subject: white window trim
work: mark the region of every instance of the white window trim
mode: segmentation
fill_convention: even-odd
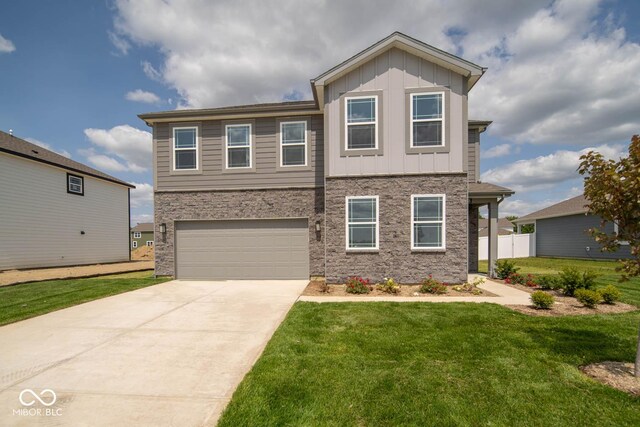
[[[423,92],[421,93],[410,93],[410,124],[409,128],[410,136],[410,147],[414,148],[445,147],[446,135],[446,129],[445,116],[446,107],[445,92]],[[438,119],[413,119],[414,99],[416,96],[429,95],[437,95],[441,95],[442,105],[442,117]],[[442,140],[440,145],[415,145],[413,135],[413,126],[414,122],[438,122],[438,121],[442,123]]]
[[[280,167],[286,168],[295,167],[307,167],[307,149],[308,151],[307,142],[307,121],[287,121],[285,122],[280,122],[280,161]],[[304,137],[304,143],[283,144],[284,135],[283,126],[289,124],[304,124],[304,129],[303,133]],[[284,165],[284,146],[288,147],[303,146],[304,148],[304,164],[296,165]]]
[[[252,144],[253,144],[252,137],[252,123],[235,123],[233,124],[225,124],[225,169],[231,170],[246,169],[252,169],[253,165],[252,153],[253,149]],[[230,147],[228,144],[228,129],[234,127],[249,127],[249,136],[248,134],[249,146],[234,146]],[[230,148],[249,148],[249,166],[235,167],[229,167],[229,158],[230,160],[229,151]]]
[[[172,172],[191,171],[199,171],[199,161],[200,151],[198,133],[198,126],[185,126],[183,127],[173,127],[172,132],[173,132],[172,151]],[[176,151],[187,151],[194,150],[194,148],[176,148],[176,130],[186,130],[184,129],[195,130],[195,150],[196,154],[195,163],[196,168],[187,169],[183,168],[177,169],[176,166],[177,157],[176,156]]]
[[[378,95],[367,95],[365,96],[352,96],[344,98],[344,120],[345,131],[344,136],[345,152],[355,152],[365,150],[377,150],[379,145],[378,138],[378,130],[379,104]],[[349,123],[348,120],[349,113],[348,108],[348,101],[354,99],[370,99],[373,98],[375,103],[375,120],[367,122]],[[349,135],[348,130],[350,125],[354,126],[363,125],[369,125],[374,124],[374,139],[375,143],[374,147],[358,148],[348,148]]]
[[[613,222],[614,228],[614,233],[617,235],[619,232],[619,227],[617,223],[615,222]],[[617,242],[622,246],[630,245],[628,241],[620,240]]]
[[[67,177],[68,182],[67,183],[67,190],[72,193],[82,195],[84,194],[84,181],[83,177],[76,176],[74,175],[68,174]],[[72,185],[74,186],[78,186],[80,187],[79,191],[75,191],[72,189]],[[81,182],[79,183],[73,183],[71,182],[74,178],[79,180]]]
[[[152,241],[146,241],[146,246],[151,247],[152,247],[154,242]]]
[[[411,251],[441,251],[446,249],[446,194],[416,194],[411,196],[411,213],[410,211],[411,219]],[[442,197],[442,221],[415,221],[414,216],[414,207],[415,199],[419,197]],[[429,247],[415,246],[415,231],[414,226],[416,223],[421,224],[425,224],[434,223],[432,224],[442,223],[442,245],[439,247]]]
[[[132,240],[132,248],[134,248],[134,249],[138,247],[138,242],[134,240],[133,242]]]
[[[133,235],[133,237],[137,239],[140,238],[141,238],[141,232],[134,232]]]
[[[368,251],[378,251],[379,249],[379,202],[379,196],[375,195],[375,196],[372,195],[368,196],[345,196],[345,246],[347,251],[355,252]],[[359,248],[353,248],[349,246],[349,200],[354,200],[357,199],[374,199],[376,208],[376,217],[375,222],[359,222],[356,224],[374,224],[376,227],[376,232],[375,236],[376,240],[376,244],[375,247],[367,248],[357,247]]]

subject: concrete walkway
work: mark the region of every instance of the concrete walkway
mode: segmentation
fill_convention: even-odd
[[[260,355],[269,339],[308,282],[304,281],[254,281],[192,282],[172,281],[76,306],[5,326],[0,328],[0,425],[127,426],[191,426],[214,425],[238,384]],[[43,390],[51,389],[58,399],[50,407],[37,402],[29,391],[22,395],[27,406],[19,401],[20,393],[28,388],[50,404],[52,394]],[[38,410],[42,415],[30,415]]]
[[[333,302],[436,302],[440,303],[453,302],[492,303],[503,305],[530,305],[531,302],[529,293],[489,280],[482,276],[476,275],[469,275],[469,281],[472,282],[477,277],[482,277],[486,281],[478,287],[496,295],[495,297],[479,296],[417,296],[413,297],[385,296],[300,296],[299,301],[324,303]]]
[[[17,270],[7,270],[0,272],[0,286],[4,286],[21,283],[58,279],[75,278],[130,272],[148,270],[154,268],[154,260],[149,261],[133,261],[118,263],[63,267]]]

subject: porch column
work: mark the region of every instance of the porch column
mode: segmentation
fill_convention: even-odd
[[[498,202],[497,201],[491,201],[488,206],[488,271],[489,277],[494,278],[495,276],[495,265],[498,255]]]

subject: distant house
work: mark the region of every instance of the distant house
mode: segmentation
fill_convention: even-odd
[[[498,235],[509,235],[514,233],[514,224],[506,218],[498,218]],[[481,218],[478,223],[478,227],[479,237],[488,237],[489,233],[488,226],[488,219]]]
[[[143,246],[154,246],[154,227],[153,223],[140,223],[131,229],[131,248],[134,249]]]
[[[518,225],[518,231],[524,224],[534,224],[536,237],[536,256],[551,257],[585,258],[602,259],[617,259],[630,257],[630,246],[622,245],[618,251],[613,253],[601,252],[601,246],[588,234],[587,230],[594,227],[601,228],[601,217],[589,214],[586,207],[587,202],[583,195],[580,195],[519,218],[513,221]],[[615,227],[614,223],[607,223],[604,230],[609,233],[614,231]]]
[[[129,195],[130,189],[135,187],[128,183],[14,136],[0,131],[0,270],[89,264],[128,261],[130,257],[129,246]]]

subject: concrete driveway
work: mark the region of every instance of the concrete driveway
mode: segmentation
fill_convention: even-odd
[[[0,425],[122,425],[187,426],[214,425],[236,387],[261,353],[271,336],[306,285],[307,281],[234,281],[218,282],[172,281],[62,310],[0,328]],[[53,399],[47,388],[56,394],[56,402],[46,407]],[[37,401],[32,395],[36,393],[42,402]]]

